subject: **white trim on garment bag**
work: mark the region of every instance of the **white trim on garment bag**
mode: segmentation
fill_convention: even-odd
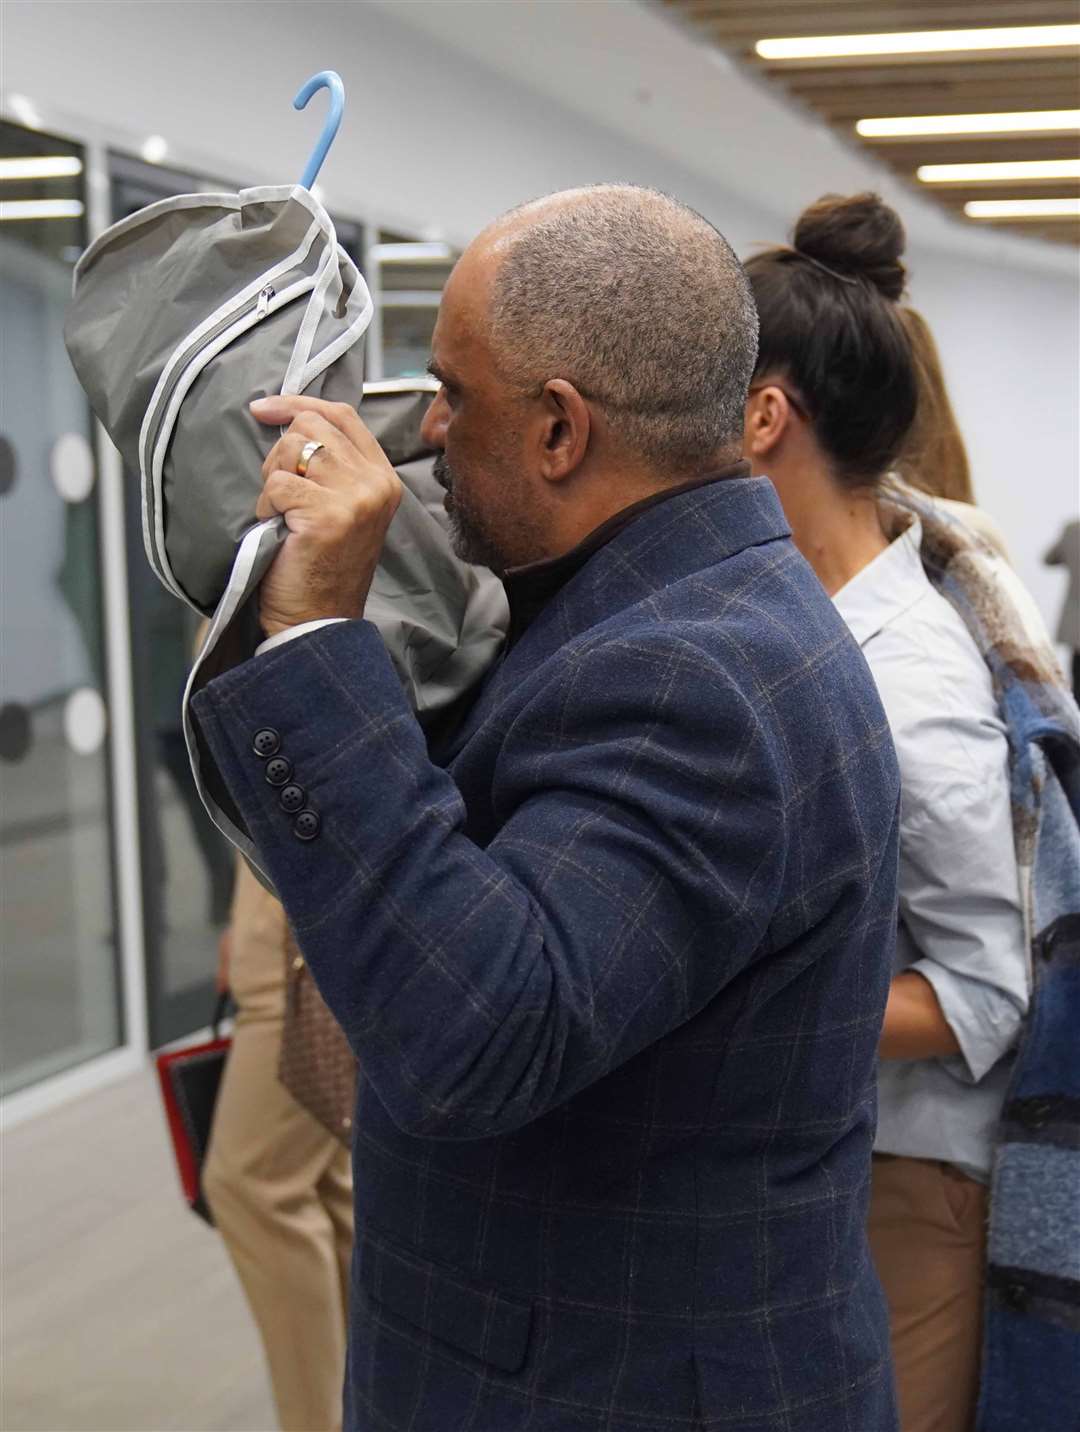
[[[206,658],[215,648],[221,636],[258,583],[252,580],[258,559],[265,549],[264,543],[268,542],[276,549],[278,536],[284,524],[284,518],[275,517],[257,524],[246,533],[239,546],[225,591],[212,619],[209,630],[186,682],[182,703],[182,724],[194,780],[200,798],[213,823],[243,854],[262,883],[273,893],[274,888],[269,876],[260,863],[257,851],[248,834],[236,827],[207,793],[203,779],[190,711],[190,703],[194,682]]]
[[[309,360],[311,347],[320,322],[327,307],[326,301],[328,292],[337,277],[340,288],[337,258],[336,235],[333,242],[328,244],[316,272],[314,286],[297,335],[282,384],[281,390],[282,394],[299,393],[301,389],[298,380]]]
[[[323,231],[336,240],[336,233],[331,219],[326,209],[309,191],[299,184],[273,186],[257,186],[239,191],[238,197],[242,205],[253,203],[277,202],[291,198],[304,207],[320,225]]]
[[[364,336],[374,316],[374,305],[372,297],[363,277],[354,266],[355,278],[349,299],[350,306],[357,295],[361,295],[361,310],[351,324],[307,364],[300,376],[298,391],[304,392],[320,374]]]

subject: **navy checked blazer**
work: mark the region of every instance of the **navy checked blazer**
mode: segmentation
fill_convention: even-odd
[[[895,936],[898,774],[884,714],[860,652],[794,545],[768,480],[736,478],[678,493],[632,518],[555,594],[489,677],[443,765],[434,764],[375,629],[361,620],[324,628],[257,657],[211,683],[194,704],[201,732],[271,872],[318,985],[349,1037],[362,1065],[354,1128],[356,1230],[344,1423],[349,1432],[892,1432],[895,1422],[886,1315],[864,1234],[875,1097],[875,1058]],[[282,780],[302,789],[307,812],[290,815],[279,798]]]

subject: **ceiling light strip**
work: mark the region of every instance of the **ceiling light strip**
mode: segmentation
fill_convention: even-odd
[[[453,261],[454,252],[447,243],[440,241],[414,241],[410,242],[390,242],[373,245],[368,253],[372,260],[386,264],[393,263],[413,264],[428,263],[447,263]]]
[[[1069,132],[1080,130],[1080,109],[869,118],[858,120],[854,128],[861,137],[871,139],[884,139],[927,136],[956,136],[998,134]]]
[[[916,172],[919,180],[928,184],[951,183],[972,183],[1080,179],[1080,158],[1075,159],[972,163],[932,164],[919,166]]]
[[[1080,45],[1080,24],[864,34],[771,38],[758,41],[754,47],[759,57],[770,60],[790,60],[989,51],[1071,47]]]
[[[0,159],[0,181],[11,180],[26,180],[79,176],[83,168],[81,160],[74,156],[56,155],[38,156]]]
[[[972,200],[965,204],[964,211],[968,217],[976,219],[1025,219],[1080,218],[1080,197],[1064,198]]]
[[[84,204],[78,200],[57,199],[53,200],[0,200],[0,221],[30,220],[81,217],[84,211]]]

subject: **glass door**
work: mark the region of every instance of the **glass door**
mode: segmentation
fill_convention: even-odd
[[[109,716],[103,646],[99,503],[90,411],[64,351],[63,324],[75,262],[86,242],[84,152],[76,143],[0,122],[0,536],[0,899],[3,911],[0,975],[0,1093],[10,1094],[113,1049],[123,1041],[109,790]]]

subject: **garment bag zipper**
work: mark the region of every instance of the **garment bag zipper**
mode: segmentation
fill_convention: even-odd
[[[277,295],[273,285],[267,285],[259,293],[254,301],[249,303],[238,312],[226,314],[193,344],[175,361],[170,379],[159,398],[159,422],[153,441],[147,445],[152,453],[156,451],[161,429],[161,422],[168,411],[173,394],[193,361],[223,333],[232,326],[243,324],[250,318],[257,321],[265,317],[269,310],[270,301]]]
[[[228,342],[218,345],[218,340],[228,332],[231,340],[252,327],[269,314],[272,301],[278,299],[277,309],[309,293],[314,285],[314,277],[306,277],[298,283],[279,292],[272,283],[265,285],[256,296],[239,310],[227,314],[184,351],[174,363],[168,383],[159,396],[157,425],[147,443],[144,455],[145,471],[152,485],[155,514],[155,547],[159,548],[156,554],[147,553],[156,569],[167,578],[167,583],[180,597],[184,596],[171,572],[162,542],[163,535],[157,518],[161,502],[159,466],[175,425],[176,413],[169,415],[175,393],[186,379],[189,388],[202,369]]]

